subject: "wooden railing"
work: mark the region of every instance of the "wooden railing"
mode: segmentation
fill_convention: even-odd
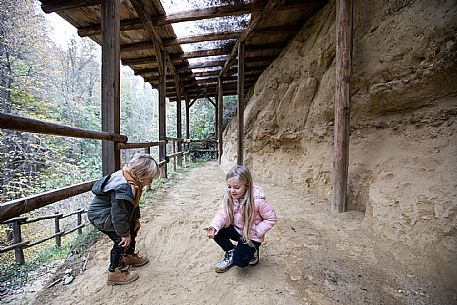
[[[11,224],[13,228],[13,244],[0,249],[0,253],[15,250],[15,255],[16,263],[23,264],[24,260],[23,249],[33,246],[46,241],[52,238],[56,238],[56,245],[60,247],[60,240],[62,236],[77,230],[81,233],[81,228],[87,224],[81,222],[81,214],[86,213],[83,209],[67,215],[59,214],[28,219],[28,217],[21,217],[22,214],[35,210],[56,202],[90,191],[96,180],[75,185],[50,191],[40,194],[14,200],[0,204],[0,224]],[[166,145],[171,141],[172,147],[172,153],[166,156],[165,159],[159,162],[159,166],[163,167],[173,158],[173,168],[176,172],[177,165],[182,166],[182,157],[185,156],[185,163],[188,163],[187,157],[190,152],[189,148],[189,144],[193,142],[218,142],[213,140],[185,140],[178,138],[169,137],[165,140],[161,141],[138,143],[127,143],[128,139],[127,136],[111,133],[86,130],[28,118],[25,118],[13,115],[0,113],[0,128],[21,131],[62,136],[113,141],[118,149],[133,149],[144,148],[145,153],[150,153],[151,147]],[[21,224],[30,223],[51,218],[55,218],[55,234],[51,236],[41,240],[33,242],[27,241],[22,241],[21,230]],[[60,231],[59,224],[59,220],[74,214],[78,214],[78,221],[76,227],[68,231]],[[176,144],[185,143],[188,150],[176,151]]]
[[[61,238],[66,235],[78,230],[78,234],[82,234],[82,228],[87,225],[87,222],[82,223],[82,214],[87,213],[83,208],[68,214],[57,213],[53,215],[41,216],[33,218],[23,217],[16,217],[0,223],[3,224],[11,224],[12,226],[13,244],[3,248],[0,248],[0,253],[2,253],[14,250],[15,252],[15,260],[17,264],[24,264],[25,262],[24,249],[40,244],[50,239],[55,238],[55,243],[57,247],[61,247]],[[39,221],[46,220],[48,219],[54,219],[55,229],[54,234],[34,242],[22,240],[21,225],[28,224]],[[71,229],[65,230],[60,230],[60,220],[73,215],[77,215],[77,225]]]

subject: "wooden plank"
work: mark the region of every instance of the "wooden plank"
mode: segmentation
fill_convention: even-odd
[[[230,4],[231,5],[216,6],[203,9],[193,10],[162,16],[148,16],[151,20],[151,26],[159,26],[187,21],[191,21],[207,19],[217,17],[230,16],[234,16],[246,14],[253,12],[262,10],[265,4],[265,0],[258,0],[250,3]],[[141,29],[143,24],[140,16],[140,19],[134,19],[122,22],[121,25],[121,31],[135,29]],[[78,33],[81,37],[100,35],[100,25],[93,25],[79,30]],[[138,0],[133,0],[132,2]]]
[[[165,40],[162,41],[166,47],[184,44],[211,41],[222,40],[237,39],[241,35],[242,31],[227,31],[225,32],[219,32],[200,35],[189,36]]]
[[[350,130],[349,123],[350,115],[351,93],[352,61],[352,11],[353,9],[352,0],[338,0],[336,3],[336,77],[335,112],[334,134],[333,193],[332,212],[339,213],[346,211],[347,203],[347,186],[349,158],[349,136]]]
[[[102,131],[119,134],[120,132],[120,54],[119,21],[119,13],[120,5],[119,0],[105,0],[102,4],[101,14],[102,24],[102,72],[101,79],[102,101],[101,105],[102,121]],[[120,152],[113,142],[103,141],[102,146],[102,174],[106,175],[120,169]]]
[[[46,13],[58,12],[70,9],[73,9],[85,7],[90,6],[99,5],[103,2],[100,0],[64,0],[66,1],[58,0],[41,0],[42,4],[41,5],[42,10]]]
[[[120,31],[131,31],[144,29],[140,19],[132,19],[130,20],[124,20],[120,22]],[[98,25],[94,25],[82,27],[78,29],[78,35],[81,37],[96,36],[101,34],[101,24],[96,24]]]
[[[136,65],[152,64],[155,68],[159,69],[157,65],[157,60],[156,56],[145,56],[147,57],[132,58],[126,59],[122,59],[122,64],[125,65],[131,66]]]
[[[238,122],[237,151],[237,165],[244,165],[243,151],[244,143],[244,43],[243,41],[238,44],[238,69],[237,92],[238,97],[237,102]]]
[[[216,56],[225,55],[230,53],[231,47],[230,48],[224,47],[220,48],[207,50],[200,50],[198,51],[186,52],[178,55],[183,59],[194,58],[212,56]],[[175,54],[171,55],[172,59],[176,59],[177,57]]]
[[[265,7],[266,1],[255,1],[250,7],[245,4],[225,5],[224,6],[212,8],[167,15],[167,18],[161,17],[152,18],[153,25],[156,26],[182,22],[182,20],[188,21],[201,20],[216,17],[228,16],[233,15],[233,16],[260,11]],[[284,1],[281,6],[277,7],[277,11],[317,7],[321,6],[327,2],[322,0],[311,0],[305,1],[302,0]],[[120,31],[130,31],[143,29],[143,25],[141,20],[137,18],[136,19],[124,20],[120,22]],[[101,25],[99,24],[83,27],[78,29],[78,34],[80,37],[95,36],[100,35],[101,31]],[[168,41],[164,41],[165,46],[188,43],[224,39],[235,39],[239,37],[241,33],[240,33],[235,37],[222,37],[218,39],[207,38],[202,40],[186,41],[187,37],[182,41],[170,41],[170,45]],[[88,6],[83,2],[96,3],[101,4],[100,0],[89,1],[91,0],[81,1],[73,0],[67,4],[67,6],[72,5],[75,7],[79,7]],[[54,2],[63,8],[62,3],[66,3],[67,1],[54,0]],[[213,14],[215,10],[220,12],[216,15]],[[241,10],[236,10],[238,6]]]
[[[31,211],[48,205],[61,200],[90,191],[93,185],[97,180],[86,182],[50,191],[36,195],[26,197],[0,204],[0,221],[4,221],[9,219]]]
[[[53,135],[71,137],[103,140],[121,142],[127,142],[128,140],[127,136],[108,132],[91,131],[79,128],[71,127],[54,123],[42,121],[36,119],[26,118],[10,114],[0,113],[0,128],[12,130],[36,133]]]
[[[155,17],[153,20],[155,25],[159,25],[182,22],[200,20],[218,17],[229,16],[236,16],[250,13],[256,11],[261,11],[265,5],[265,0],[257,0],[257,1],[246,3],[233,4],[218,6],[211,7],[189,11],[181,12],[164,16]]]
[[[221,60],[223,61],[207,61],[200,63],[189,64],[188,68],[191,69],[201,68],[212,67],[223,67],[225,61]]]

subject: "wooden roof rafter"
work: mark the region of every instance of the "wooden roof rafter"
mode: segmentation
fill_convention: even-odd
[[[245,31],[236,42],[229,57],[225,63],[220,75],[222,77],[224,76],[229,68],[234,62],[236,58],[236,55],[238,51],[238,47],[240,43],[245,41],[250,34],[254,31],[257,25],[262,19],[271,14],[272,11],[278,6],[279,2],[278,0],[269,0],[260,14],[251,19],[251,23]]]
[[[237,75],[236,62],[238,45],[244,41],[245,59],[245,75],[257,79],[262,73],[281,52],[284,47],[312,14],[325,4],[328,0],[254,0],[247,2],[224,4],[212,7],[183,11],[166,15],[160,0],[121,0],[120,24],[121,28],[120,50],[122,63],[131,67],[136,75],[140,75],[154,87],[161,69],[160,62],[166,61],[167,67],[164,72],[167,80],[174,79],[179,88],[186,90],[193,89],[191,97],[195,96],[194,92],[209,90],[209,94],[214,94],[213,88],[202,83],[220,76],[224,85],[224,95],[232,89],[225,90],[225,85]],[[101,44],[100,7],[102,0],[41,0],[43,11],[57,13],[78,29],[79,36],[87,36]],[[192,36],[179,36],[171,24],[180,22],[195,21],[227,16],[240,16],[251,13],[250,24],[243,30],[229,26],[218,26],[219,18],[204,22],[203,33],[193,32]],[[222,0],[218,3],[228,3],[230,0]],[[244,17],[229,20],[247,20]],[[181,47],[188,44],[185,48]]]
[[[200,9],[162,16],[149,16],[154,26],[158,26],[175,23],[208,19],[217,17],[232,16],[247,14],[257,11],[261,11],[266,2],[265,0],[257,0],[253,2],[247,3],[232,4],[212,7],[204,9]],[[127,20],[121,21],[120,27],[121,31],[134,30],[143,29],[141,20],[137,19]],[[99,24],[85,27],[78,30],[78,35],[82,37],[99,35],[101,32],[101,25]]]

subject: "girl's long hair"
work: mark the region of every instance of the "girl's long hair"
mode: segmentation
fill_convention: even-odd
[[[254,220],[254,214],[255,210],[253,194],[253,180],[251,175],[248,169],[244,166],[236,165],[227,173],[226,180],[228,180],[235,177],[245,184],[246,190],[241,203],[242,205],[242,212],[244,224],[242,237],[243,243],[253,246],[251,242],[250,233],[250,229]],[[234,212],[233,199],[227,187],[223,200],[226,211],[229,218],[228,226],[234,223]]]

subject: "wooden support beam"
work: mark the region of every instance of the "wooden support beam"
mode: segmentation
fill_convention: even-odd
[[[102,0],[68,0],[64,1],[60,0],[42,0],[41,8],[45,13],[49,13],[62,11],[70,9],[83,8],[81,7],[93,6],[102,4]],[[101,30],[101,24],[99,27],[99,34]]]
[[[208,96],[206,96],[206,98],[216,109],[217,106],[215,102]]]
[[[146,50],[151,51],[155,50],[154,46],[152,42],[153,41],[142,41],[144,42],[139,42],[128,44],[121,45],[121,54],[124,54],[130,52]]]
[[[334,135],[333,192],[332,212],[339,213],[346,211],[347,203],[347,186],[349,158],[349,135],[350,131],[349,122],[350,116],[351,94],[352,60],[352,19],[353,7],[352,0],[336,0],[336,85]]]
[[[186,114],[186,138],[187,140],[190,139],[190,98],[188,94],[185,95]]]
[[[256,28],[262,19],[262,18],[267,16],[271,14],[280,4],[280,2],[276,0],[268,0],[267,4],[264,6],[262,11],[251,19],[250,25],[248,27],[236,42],[229,57],[224,64],[224,66],[220,74],[222,78],[224,76],[230,67],[234,62],[238,49],[239,44],[245,41]]]
[[[162,70],[164,59],[162,58],[161,45],[161,41],[160,37],[155,29],[151,19],[146,13],[147,11],[144,6],[144,2],[140,0],[132,0],[130,1],[139,17],[143,26],[149,37],[152,41],[154,47],[160,74],[164,74],[164,71]]]
[[[162,61],[162,67],[158,69],[160,70],[159,83],[159,140],[162,141],[166,140],[167,135],[166,132],[166,80],[165,82],[166,74],[166,61]],[[166,156],[166,145],[161,145],[159,148],[159,161],[164,161]],[[167,178],[167,167],[166,165],[161,168],[161,178]]]
[[[173,59],[174,59],[179,57],[184,59],[193,58],[203,57],[214,56],[226,55],[230,53],[231,47],[224,47],[220,48],[207,50],[202,50],[190,52],[186,52],[181,54],[176,54],[171,55]]]
[[[218,121],[219,119],[218,112],[219,106],[219,102],[217,94],[217,92],[215,92],[215,102],[214,117],[215,115],[214,124],[214,139],[217,143],[218,139],[218,131],[219,125]],[[218,147],[216,150],[216,159],[219,159],[218,152]]]
[[[238,122],[238,135],[237,156],[237,165],[244,165],[243,151],[244,145],[244,40],[238,44],[238,79],[237,84],[238,98],[237,102]]]
[[[182,120],[181,99],[181,91],[179,86],[177,84],[176,89],[177,93],[176,106],[176,115],[177,119],[176,123],[177,133],[177,138],[181,140],[178,140],[177,147],[178,152],[182,152],[182,148],[183,148],[182,143]],[[181,154],[177,156],[177,160],[178,166],[182,166],[182,154]]]
[[[242,31],[229,31],[225,32],[220,32],[212,33],[201,35],[190,36],[171,39],[163,40],[165,47],[173,46],[177,45],[193,43],[210,41],[223,40],[237,39],[241,35]]]
[[[106,0],[102,2],[101,10],[102,28],[102,79],[101,83],[102,91],[102,131],[113,133],[120,134],[120,53],[119,16],[120,4],[119,0]],[[120,169],[120,152],[115,143],[107,141],[102,141],[102,174],[106,175]]]
[[[154,56],[146,56],[148,57],[143,57],[126,59],[122,59],[122,64],[130,66],[137,65],[151,64],[153,67],[158,69],[159,70],[157,63],[157,58]]]
[[[223,152],[223,129],[222,131],[223,125],[223,89],[222,82],[221,78],[218,78],[218,91],[217,89],[218,97],[218,106],[217,110],[218,124],[217,132],[218,146],[218,159],[220,165],[221,163],[221,159]]]
[[[156,54],[159,71],[160,74],[166,74],[166,69],[162,72],[163,62],[167,64],[168,68],[175,78],[176,82],[180,85],[180,79],[178,74],[168,53],[163,44],[160,36],[156,30],[153,22],[150,16],[149,17],[146,13],[145,3],[140,0],[129,0],[132,4],[140,18],[143,25],[144,29],[148,34],[153,43]],[[161,7],[160,0],[155,4]],[[165,16],[161,16],[157,18],[167,17]],[[165,14],[165,12],[162,13]]]
[[[130,20],[125,20],[120,22],[120,31],[128,31],[139,30],[143,28],[143,26],[140,19],[132,19]],[[99,24],[95,25],[78,28],[78,34],[80,37],[84,37],[95,36],[100,35],[101,31],[101,28]]]
[[[207,19],[216,17],[231,16],[236,16],[250,13],[256,11],[261,11],[265,4],[265,0],[258,0],[253,2],[210,7],[208,8],[188,11],[161,16],[147,16],[151,21],[153,26],[158,26],[175,23]],[[135,29],[140,29],[143,27],[141,18],[139,19],[133,19],[121,23],[121,31]],[[82,37],[100,35],[100,25],[94,25],[89,27],[81,28],[77,33]],[[123,27],[127,25],[127,29]],[[75,0],[71,1],[74,2],[78,2]],[[58,0],[53,1],[58,2]]]
[[[190,64],[189,64],[188,68],[191,69],[199,68],[214,67],[223,67],[225,61],[221,60],[223,61],[208,61],[200,63]]]

